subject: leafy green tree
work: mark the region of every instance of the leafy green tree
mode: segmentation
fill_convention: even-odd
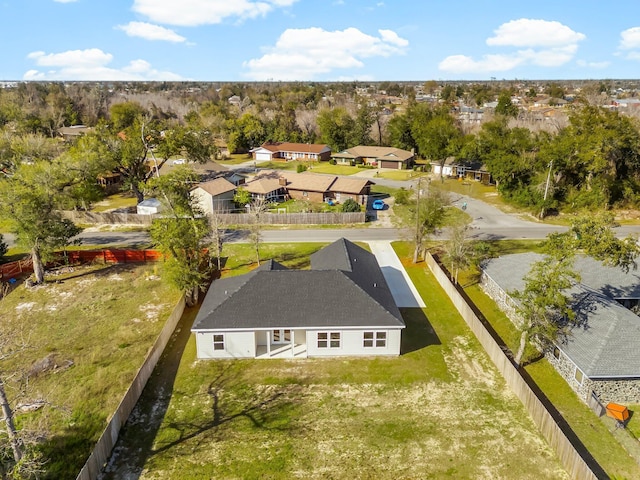
[[[565,292],[580,278],[578,273],[573,269],[573,250],[564,247],[552,250],[539,261],[534,263],[525,278],[525,286],[522,291],[510,292],[518,302],[517,312],[522,320],[519,349],[514,358],[515,364],[521,364],[527,343],[532,341],[539,348],[543,350],[552,345],[559,337],[566,336],[575,316],[570,304],[570,300]]]
[[[81,230],[70,221],[62,218],[58,209],[69,204],[68,188],[82,180],[72,176],[66,166],[58,162],[50,163],[43,160],[32,164],[20,165],[13,176],[0,183],[0,202],[3,206],[0,216],[10,221],[18,244],[30,251],[34,269],[35,281],[39,284],[44,282],[44,263],[52,258],[54,251],[74,243],[73,239]]]
[[[153,242],[161,251],[170,256],[165,267],[170,282],[185,293],[186,303],[191,306],[197,303],[200,291],[204,291],[210,276],[208,257],[206,250],[210,231],[207,217],[203,215],[196,201],[190,194],[191,187],[197,180],[197,175],[188,168],[181,168],[167,175],[154,178],[148,184],[149,193],[157,197],[163,206],[164,214],[161,218],[153,220],[149,231]]]
[[[318,115],[317,122],[320,132],[321,141],[327,144],[331,147],[332,151],[339,152],[351,146],[352,135],[355,125],[355,121],[349,114],[345,108],[341,107],[330,109],[323,109]]]
[[[252,198],[250,192],[246,188],[242,187],[238,187],[234,195],[234,201],[238,206],[243,207],[250,203]]]
[[[503,115],[509,117],[517,117],[518,113],[518,107],[512,103],[510,91],[503,91],[498,98],[498,103],[495,109],[495,114]]]
[[[411,195],[411,192],[403,187],[401,187],[393,194],[395,203],[399,205],[405,205],[409,204]]]
[[[462,135],[456,123],[454,118],[445,111],[441,111],[425,124],[412,129],[412,133],[419,147],[420,154],[433,161],[438,161],[441,167],[440,175],[443,180],[443,168],[447,158],[456,155],[460,150]]]
[[[119,132],[133,126],[137,118],[147,115],[148,113],[139,103],[127,101],[128,102],[117,103],[111,106],[110,110],[111,128],[114,132]]]
[[[354,124],[353,129],[349,143],[353,145],[371,145],[374,143],[371,137],[371,128],[376,118],[376,110],[367,103],[361,103],[359,106]]]
[[[389,138],[389,144],[394,147],[410,151],[416,148],[417,145],[412,135],[411,128],[411,123],[407,114],[400,113],[392,116],[387,126]]]
[[[351,198],[349,198],[343,202],[341,206],[341,211],[344,212],[359,212],[361,211],[361,207],[356,201]]]

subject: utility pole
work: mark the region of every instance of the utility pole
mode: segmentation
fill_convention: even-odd
[[[547,200],[550,182],[551,171],[552,171],[553,160],[552,159],[549,163],[549,168],[547,177],[546,181],[545,190],[543,198],[543,204],[542,209],[540,215],[540,219],[544,219],[546,206],[546,202]]]

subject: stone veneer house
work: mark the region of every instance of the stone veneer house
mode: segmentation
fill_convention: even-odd
[[[637,307],[640,299],[640,274],[635,271],[625,272],[618,268],[608,267],[589,257],[577,256],[574,266],[581,276],[581,281],[568,291],[573,300],[572,307],[576,315],[576,323],[565,342],[558,342],[553,350],[545,353],[550,362],[584,401],[589,403],[594,395],[601,402],[640,403],[640,318],[630,308]],[[510,255],[488,260],[483,266],[481,281],[483,288],[510,317],[514,323],[518,322],[514,301],[507,292],[524,289],[524,277],[533,263],[543,258],[540,254],[526,253]]]
[[[196,338],[197,356],[202,359],[227,358],[292,358],[350,356],[397,356],[400,352],[402,330],[406,326],[376,259],[373,254],[343,238],[311,255],[311,270],[291,270],[272,260],[246,274],[214,281],[208,291],[192,327]]]

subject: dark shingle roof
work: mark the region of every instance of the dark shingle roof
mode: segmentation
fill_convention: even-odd
[[[276,262],[261,267],[245,275],[216,281],[211,285],[195,321],[193,330],[228,329],[310,328],[355,327],[404,328],[404,322],[373,254],[342,238],[312,256],[312,270],[288,270]]]
[[[618,268],[605,266],[592,258],[584,256],[577,256],[574,266],[581,276],[581,282],[569,290],[568,294],[573,298],[572,307],[576,314],[577,326],[571,328],[571,332],[565,344],[558,346],[589,378],[620,377],[618,378],[640,377],[640,350],[637,343],[640,338],[640,317],[618,303],[615,299],[640,298],[640,277],[637,271],[625,272]],[[505,256],[489,260],[483,267],[484,272],[506,292],[524,289],[524,278],[533,262],[543,259],[541,254],[526,253]]]

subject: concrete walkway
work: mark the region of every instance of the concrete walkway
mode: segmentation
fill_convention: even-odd
[[[398,307],[423,308],[426,306],[391,245],[389,241],[368,241],[371,251],[375,255],[380,267]]]

